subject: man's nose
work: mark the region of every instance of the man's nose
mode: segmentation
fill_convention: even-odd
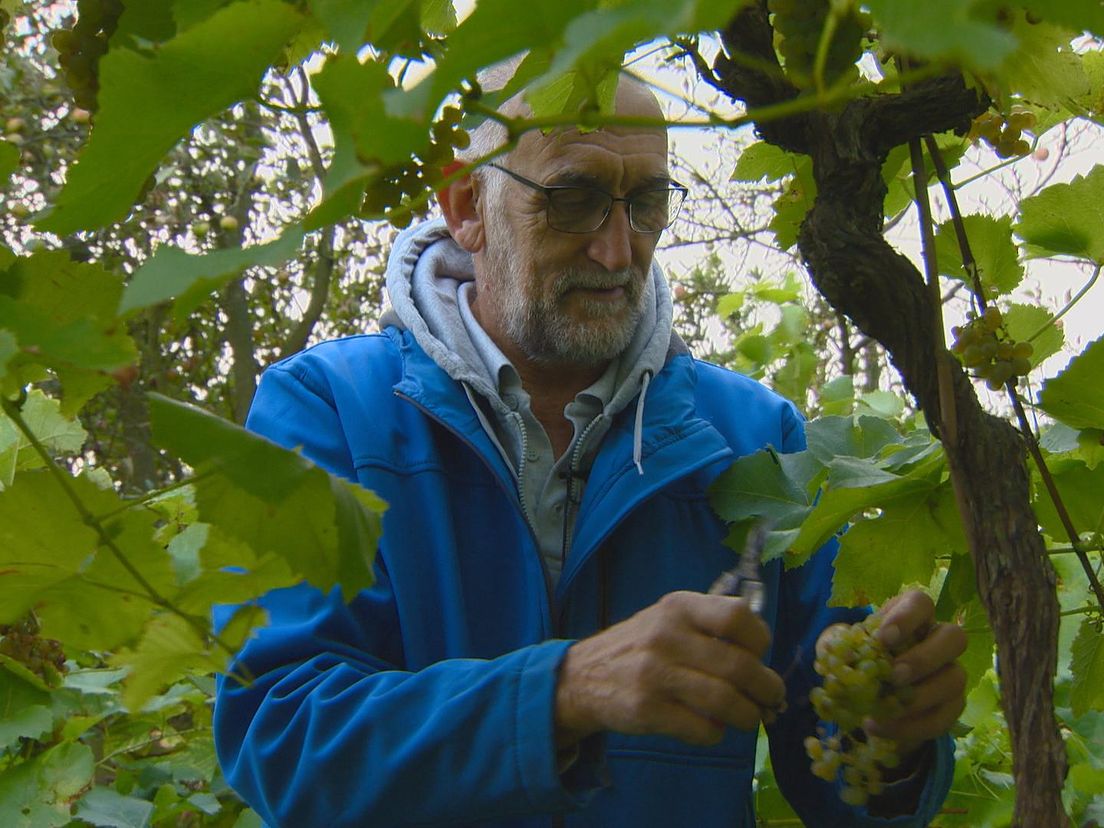
[[[610,212],[602,226],[593,232],[587,249],[588,257],[593,261],[601,265],[609,272],[619,271],[629,267],[632,262],[632,237],[635,232],[631,229],[626,204],[622,202],[613,204]]]

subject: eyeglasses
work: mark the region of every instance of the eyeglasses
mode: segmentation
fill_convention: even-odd
[[[560,232],[581,234],[596,231],[605,223],[615,202],[624,202],[627,208],[630,227],[638,233],[656,234],[670,226],[677,217],[688,189],[674,182],[667,186],[644,190],[627,197],[616,197],[598,188],[572,185],[543,186],[497,164],[491,163],[487,166],[503,172],[520,183],[543,194],[547,200],[546,214],[549,227]]]

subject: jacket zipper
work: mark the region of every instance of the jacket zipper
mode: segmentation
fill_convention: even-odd
[[[568,469],[566,500],[563,519],[563,528],[561,550],[561,576],[566,566],[568,554],[571,546],[575,519],[578,507],[581,502],[581,496],[577,491],[577,480],[581,479],[578,473],[586,441],[599,420],[603,418],[604,414],[600,413],[589,422],[580,435],[574,446]]]

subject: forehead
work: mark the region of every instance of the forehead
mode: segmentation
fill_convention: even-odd
[[[556,131],[547,135],[535,131],[524,135],[511,156],[511,164],[521,172],[545,184],[556,183],[556,179],[565,176],[582,176],[595,179],[599,183],[613,190],[630,188],[639,181],[665,176],[668,172],[666,132],[660,129],[610,128],[585,132],[573,129]]]

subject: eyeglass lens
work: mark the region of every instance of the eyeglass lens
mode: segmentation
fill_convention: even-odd
[[[554,229],[566,232],[591,232],[599,228],[605,220],[613,205],[613,197],[592,188],[562,187],[548,191],[548,224]],[[636,232],[659,232],[671,224],[677,215],[683,199],[683,191],[675,188],[662,188],[639,193],[628,200],[630,224]]]

